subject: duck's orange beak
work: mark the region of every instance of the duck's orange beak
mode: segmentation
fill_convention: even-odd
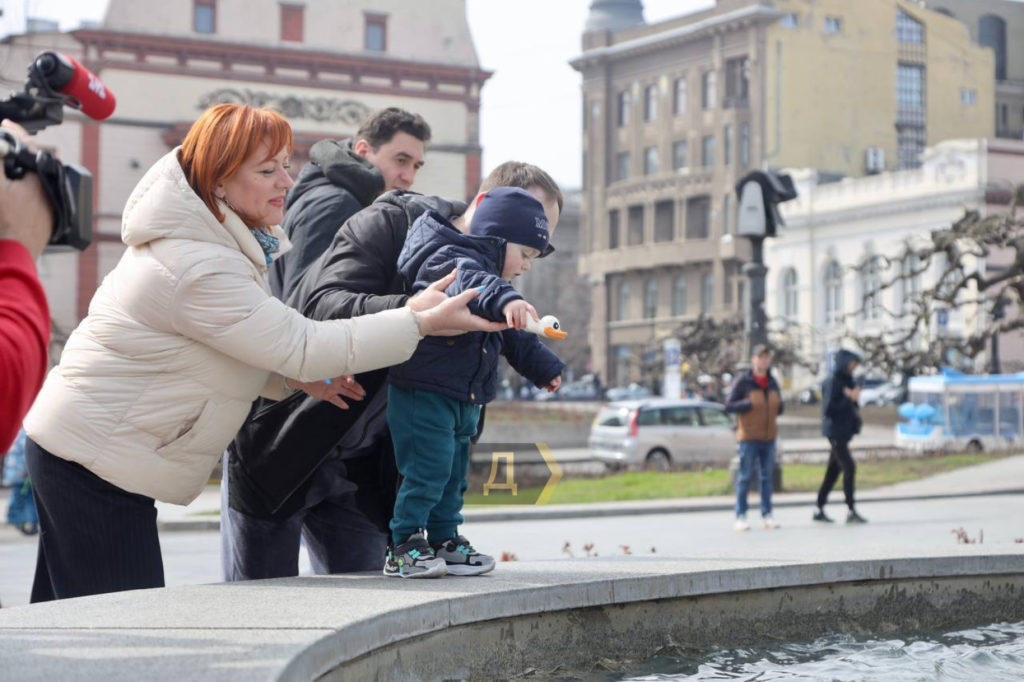
[[[554,329],[549,326],[543,327],[543,335],[549,338],[556,340],[563,340],[567,338],[568,333],[563,331]]]

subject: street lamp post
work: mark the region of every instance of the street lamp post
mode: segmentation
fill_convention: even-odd
[[[749,307],[745,314],[747,345],[745,357],[750,357],[752,349],[758,344],[767,344],[767,317],[765,311],[765,284],[767,271],[763,258],[764,238],[776,236],[776,227],[783,223],[777,207],[779,203],[796,198],[797,194],[790,176],[777,174],[770,171],[751,171],[737,182],[735,186],[738,198],[737,234],[750,240],[752,251],[751,261],[744,265],[743,272],[748,277]]]

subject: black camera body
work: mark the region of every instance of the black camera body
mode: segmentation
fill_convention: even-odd
[[[30,152],[16,136],[0,128],[0,151],[6,176],[14,180],[22,178],[26,172],[36,172],[53,208],[54,222],[47,250],[85,250],[92,240],[93,190],[93,177],[87,169],[77,164],[63,165],[47,151]],[[0,102],[0,119],[8,119],[21,125],[32,134],[48,126],[63,123],[63,106],[76,104],[75,100],[55,91],[71,80],[75,68],[55,52],[43,52],[28,68],[28,79],[22,92],[15,93]]]

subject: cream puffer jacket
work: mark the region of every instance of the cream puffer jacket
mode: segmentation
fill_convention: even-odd
[[[199,494],[221,454],[237,432],[257,395],[278,399],[285,395],[284,376],[308,382],[402,363],[412,355],[420,338],[415,318],[409,309],[391,310],[354,319],[314,322],[270,296],[264,252],[240,218],[222,204],[227,220],[220,224],[187,183],[175,149],[155,164],[141,180],[128,200],[123,217],[122,240],[129,247],[116,267],[104,279],[90,303],[88,314],[69,338],[59,365],[51,371],[24,424],[29,437],[49,452],[79,464],[121,489],[167,502],[187,504]],[[272,228],[286,246],[283,230]]]

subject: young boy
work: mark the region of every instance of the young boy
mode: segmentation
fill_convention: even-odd
[[[399,272],[414,293],[457,267],[457,278],[447,292],[450,296],[473,287],[483,291],[469,306],[474,313],[489,319],[508,322],[510,329],[499,333],[471,332],[458,337],[425,337],[410,360],[389,370],[387,414],[398,468],[403,477],[391,522],[391,543],[383,573],[388,576],[411,578],[482,574],[494,569],[494,558],[477,552],[465,537],[458,534],[470,452],[470,438],[476,431],[481,406],[496,396],[498,355],[503,353],[513,368],[536,385],[552,391],[559,389],[564,364],[532,334],[524,331],[528,315],[537,320],[537,312],[510,284],[516,277],[529,271],[533,260],[551,253],[547,221],[541,203],[524,190],[501,186],[479,197],[468,235],[463,234],[438,214],[428,211],[412,224],[399,260]]]

